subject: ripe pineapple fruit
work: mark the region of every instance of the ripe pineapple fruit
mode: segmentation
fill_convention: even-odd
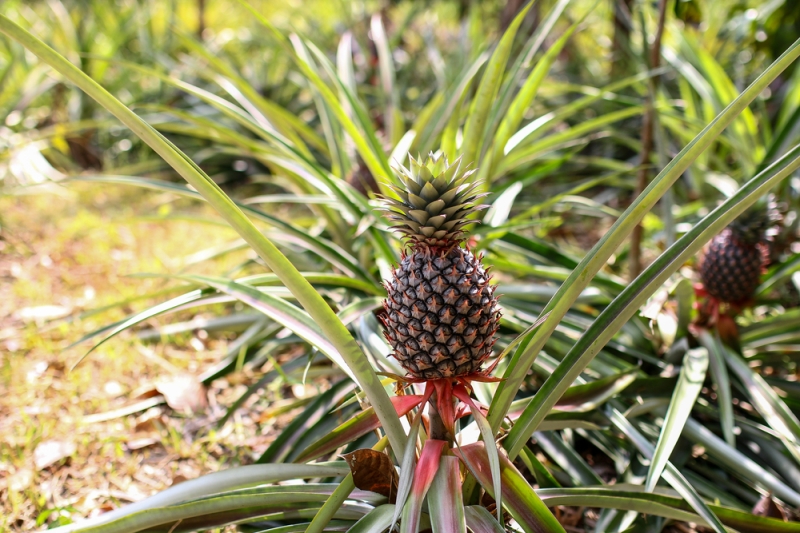
[[[460,158],[450,165],[445,158],[431,154],[424,163],[411,158],[410,170],[402,166],[397,170],[400,186],[391,186],[400,199],[384,199],[384,210],[388,218],[397,224],[393,228],[404,235],[410,247],[404,254],[399,268],[394,269],[392,279],[386,283],[388,296],[384,303],[385,313],[382,317],[386,337],[393,348],[395,357],[412,377],[426,380],[456,377],[476,372],[491,354],[499,324],[500,313],[494,291],[480,257],[462,247],[464,227],[473,222],[466,217],[484,207],[475,204],[482,195],[475,193],[477,185],[468,180],[472,172],[460,172]]]
[[[768,206],[759,205],[744,213],[711,241],[700,266],[700,275],[704,286],[708,293],[720,301],[739,306],[750,300],[759,284],[762,271],[768,262],[769,246],[768,230],[773,226],[775,219],[774,211]]]

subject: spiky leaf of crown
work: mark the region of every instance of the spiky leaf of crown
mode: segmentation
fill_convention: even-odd
[[[774,228],[776,224],[780,222],[781,216],[774,201],[768,197],[762,199],[749,209],[743,213],[729,225],[731,231],[735,238],[744,243],[753,245],[768,239],[769,237],[768,232]]]
[[[485,205],[476,205],[477,200],[486,195],[476,193],[477,184],[468,180],[474,170],[464,171],[460,170],[461,156],[450,165],[445,157],[431,153],[424,162],[410,157],[410,169],[400,165],[395,169],[399,183],[390,185],[391,189],[398,195],[399,199],[384,198],[383,210],[389,220],[397,223],[392,228],[401,233],[413,243],[431,246],[450,246],[460,242],[465,226],[476,221],[467,218],[471,214],[485,208]]]

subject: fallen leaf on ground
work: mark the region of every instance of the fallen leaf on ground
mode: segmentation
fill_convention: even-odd
[[[33,322],[31,321],[42,322],[65,317],[71,313],[73,309],[62,306],[54,305],[42,305],[44,306],[28,307],[23,308],[13,314],[15,317],[25,322]]]
[[[33,478],[33,471],[27,468],[23,468],[16,471],[8,480],[7,486],[10,491],[21,492],[26,489],[31,485]]]
[[[41,470],[50,466],[74,454],[77,448],[74,442],[68,441],[49,440],[39,443],[34,452],[34,460],[37,470]]]
[[[205,388],[194,376],[184,375],[186,376],[177,376],[167,381],[163,381],[157,384],[156,388],[165,398],[167,403],[172,409],[190,414],[202,411],[207,407],[207,398]]]

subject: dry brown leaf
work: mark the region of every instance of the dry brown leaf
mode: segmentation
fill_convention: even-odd
[[[77,448],[74,442],[68,441],[48,440],[50,441],[44,441],[38,444],[34,451],[34,460],[37,470],[41,470],[50,466],[74,454]]]
[[[152,409],[137,419],[133,430],[138,433],[143,432],[151,433],[152,432],[157,432],[159,428],[156,422],[161,416],[160,410]],[[154,416],[147,414],[152,411],[156,411],[156,415]]]
[[[759,516],[777,518],[786,521],[787,517],[785,513],[775,502],[770,492],[761,498],[754,506],[752,512],[754,515]]]
[[[389,498],[390,503],[395,503],[399,477],[390,458],[386,454],[370,449],[360,449],[342,456],[348,464],[351,470],[355,486],[360,489],[378,493]]]
[[[7,481],[7,486],[10,491],[21,492],[26,489],[32,484],[33,478],[33,470],[26,468],[18,469],[13,475],[11,475]]]
[[[194,376],[186,375],[174,377],[167,381],[160,382],[156,385],[156,389],[163,395],[167,403],[172,409],[189,414],[197,413],[206,409],[207,405],[207,400],[205,388]]]

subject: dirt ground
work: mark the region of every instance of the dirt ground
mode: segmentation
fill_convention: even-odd
[[[266,447],[274,419],[264,423],[262,399],[252,401],[222,428],[213,424],[253,378],[245,370],[206,389],[198,385],[196,376],[223,355],[227,340],[197,331],[156,343],[141,341],[128,331],[104,344],[74,367],[92,345],[92,340],[66,349],[87,333],[180,293],[148,297],[152,293],[177,284],[171,279],[129,276],[138,273],[178,274],[202,252],[235,240],[235,233],[223,226],[208,208],[167,195],[102,185],[73,184],[25,195],[0,197],[0,452],[0,531],[29,531],[93,515],[145,497],[183,480],[225,467],[252,461],[252,455]],[[246,258],[244,251],[188,267],[191,272],[219,274]],[[185,321],[210,312],[206,308],[177,315]],[[177,320],[175,316],[147,322],[150,328]],[[97,313],[89,312],[127,301]]]

